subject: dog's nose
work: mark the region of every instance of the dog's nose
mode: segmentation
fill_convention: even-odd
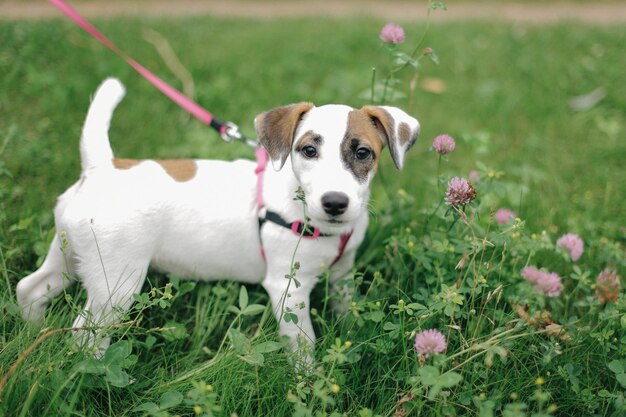
[[[346,194],[339,192],[328,192],[323,195],[321,199],[323,208],[326,213],[332,216],[337,216],[343,214],[347,210],[349,202],[349,198]]]

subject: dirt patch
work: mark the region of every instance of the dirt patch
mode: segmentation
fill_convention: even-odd
[[[426,18],[426,2],[336,0],[306,1],[292,1],[208,0],[144,0],[140,1],[104,1],[74,2],[70,4],[87,18],[106,18],[118,16],[160,16],[177,17],[207,15],[222,17],[233,17],[259,19],[268,19],[306,17],[332,17],[336,18],[367,17],[398,21],[422,19]],[[472,3],[449,4],[449,11],[437,11],[432,14],[435,21],[462,20],[516,21],[530,23],[550,23],[567,20],[571,20],[594,24],[626,23],[626,2],[593,3],[589,4],[573,3],[532,4],[498,3]],[[0,3],[0,19],[8,20],[61,18],[61,13],[46,1],[22,2],[5,0]]]

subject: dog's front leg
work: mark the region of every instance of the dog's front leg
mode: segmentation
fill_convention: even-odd
[[[279,333],[289,338],[291,348],[296,354],[295,362],[297,370],[304,370],[313,364],[313,355],[315,340],[315,336],[310,316],[310,294],[315,284],[315,277],[303,277],[299,274],[297,280],[284,277],[288,271],[283,268],[272,270],[268,264],[268,272],[262,284],[270,296],[274,313],[279,325]]]

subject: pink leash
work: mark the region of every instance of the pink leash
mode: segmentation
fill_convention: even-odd
[[[257,165],[255,172],[257,176],[257,185],[256,190],[257,202],[257,206],[259,210],[265,206],[263,198],[264,173],[266,168],[268,164],[269,156],[267,152],[264,148],[260,147],[255,151],[255,154]]]
[[[141,75],[168,97],[186,111],[203,123],[212,127],[218,131],[224,139],[229,142],[233,140],[242,140],[255,148],[258,144],[242,135],[239,131],[238,126],[231,122],[225,123],[216,118],[209,112],[205,109],[168,84],[122,51],[99,31],[78,13],[62,0],[50,0],[48,1],[60,10],[88,33],[125,60],[131,66]]]

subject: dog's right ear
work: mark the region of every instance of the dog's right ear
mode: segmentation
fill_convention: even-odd
[[[293,140],[298,125],[304,114],[314,107],[313,103],[303,102],[282,107],[276,108],[258,115],[254,121],[257,138],[269,154],[274,169],[279,170],[282,168],[291,151]]]

